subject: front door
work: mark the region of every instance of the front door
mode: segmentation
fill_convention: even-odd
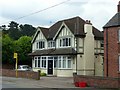
[[[48,74],[53,74],[53,60],[48,60]]]

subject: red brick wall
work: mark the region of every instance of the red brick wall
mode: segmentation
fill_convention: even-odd
[[[101,77],[89,76],[77,75],[73,75],[74,77],[74,83],[77,82],[86,82],[88,86],[93,87],[107,88],[120,88],[120,78],[115,78],[105,77]]]
[[[107,63],[106,65],[107,61],[106,57],[107,59],[107,56],[106,51],[107,53],[106,49],[106,45],[108,45],[108,77],[118,77],[118,63],[119,65],[118,60],[118,27],[109,27],[111,28],[106,28],[104,31],[104,73],[106,77],[107,75]],[[106,44],[106,32],[108,32],[108,41]]]
[[[26,71],[18,71],[18,77],[25,78],[34,79],[39,80],[40,78],[40,72]],[[16,77],[16,71],[15,70],[7,69],[2,69],[2,76],[15,77]]]

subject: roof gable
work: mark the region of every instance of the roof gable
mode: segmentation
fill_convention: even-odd
[[[63,28],[67,28],[67,30],[69,30],[68,26],[63,22],[65,21],[63,21],[60,27],[53,38],[54,41],[59,34],[60,34],[61,30],[63,30]],[[74,35],[73,31],[72,33],[71,30],[69,31],[73,34],[71,35]]]
[[[59,31],[60,27],[61,28],[63,21],[64,23],[75,36],[84,37],[85,37],[84,26],[85,22],[82,18],[78,17],[72,17],[74,18],[66,19],[62,20],[57,22],[54,24],[49,28],[47,28],[39,27],[46,39],[49,40],[53,39]],[[96,39],[97,38],[103,38],[103,33],[99,31],[99,30],[94,27],[93,28],[93,33]],[[33,42],[35,38],[37,34],[36,33],[33,39]]]
[[[38,27],[36,32],[31,42],[32,44],[34,42],[40,32],[42,32],[43,36],[47,39],[49,32],[48,28]]]
[[[115,14],[107,23],[103,28],[112,27],[116,26],[120,26],[120,12],[119,12]]]

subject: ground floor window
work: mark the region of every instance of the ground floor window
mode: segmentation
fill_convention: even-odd
[[[54,68],[64,69],[68,69],[72,68],[71,57],[65,56],[52,56],[54,57],[46,56],[40,56],[42,57],[38,56],[35,56],[34,59],[34,67],[39,68],[47,68],[48,62],[48,60],[53,60],[54,65],[53,63],[54,67],[53,65]]]
[[[46,68],[46,57],[36,57],[38,56],[34,57],[35,65],[34,66],[38,68],[38,67],[41,68]]]
[[[58,63],[59,67],[57,68],[62,69],[67,69],[72,68],[72,67],[71,63],[72,65],[71,61],[71,57],[65,56],[59,56],[58,61]]]

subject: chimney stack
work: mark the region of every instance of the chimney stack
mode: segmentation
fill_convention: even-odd
[[[118,12],[120,12],[120,0],[117,7],[118,8]]]

